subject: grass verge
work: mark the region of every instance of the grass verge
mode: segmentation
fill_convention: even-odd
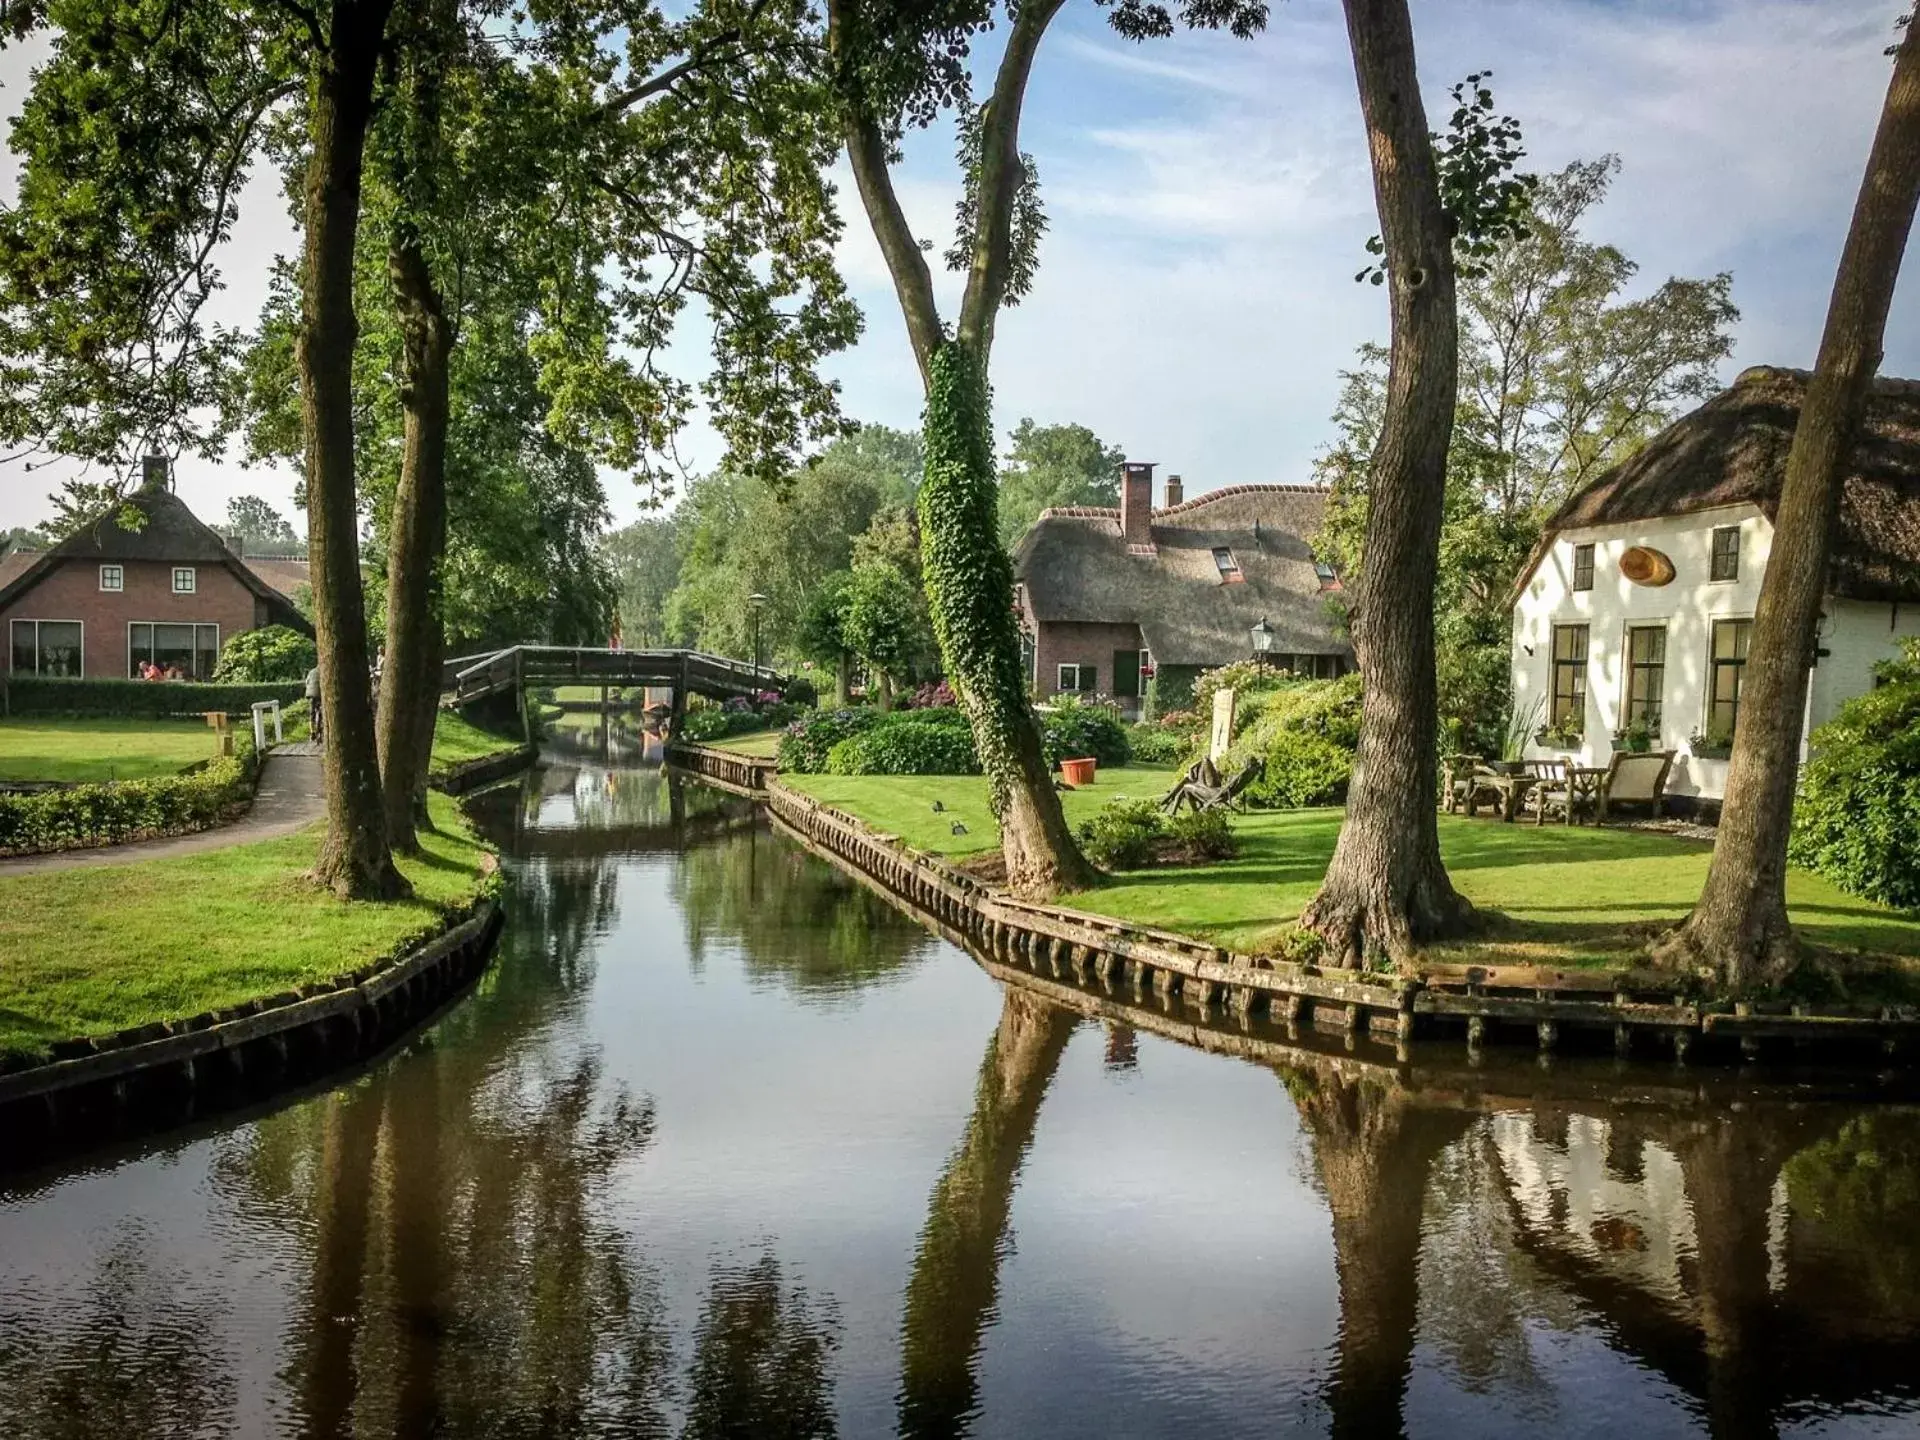
[[[189,765],[215,756],[215,733],[201,720],[134,718],[61,719],[30,717],[0,718],[0,779],[86,783],[148,779],[176,774]]]
[[[430,770],[436,775],[464,763],[522,748],[523,742],[516,736],[497,732],[477,726],[455,711],[442,710],[437,712]]]
[[[0,1054],[42,1058],[52,1042],[199,1014],[339,975],[403,950],[438,927],[445,912],[472,899],[481,884],[487,852],[466,825],[452,799],[429,797],[439,834],[422,834],[423,855],[398,861],[416,889],[413,900],[388,905],[344,902],[306,882],[322,833],[319,826],[281,839],[173,859],[0,878]]]
[[[744,733],[704,743],[709,747],[762,758],[776,758],[784,731],[776,729]]]
[[[1685,917],[1704,884],[1711,844],[1628,830],[1501,823],[1439,815],[1442,852],[1455,886],[1481,909],[1501,913],[1485,934],[1468,943],[1436,947],[1435,960],[1600,966],[1630,962],[1652,935]],[[1242,851],[1235,859],[1201,867],[1120,872],[1107,886],[1068,899],[1072,907],[1197,936],[1234,949],[1253,952],[1274,949],[1317,888],[1331,857],[1343,813],[1336,809],[1255,812],[1233,818]],[[788,775],[782,781],[923,849],[960,858],[996,847],[997,834],[979,777],[851,777]],[[1806,939],[1822,948],[1912,959],[1920,956],[1920,919],[1847,894],[1818,876],[1795,869],[1787,881],[1791,918]],[[1130,767],[1102,773],[1094,786],[1064,796],[1069,819],[1076,824],[1116,796],[1158,796],[1172,784],[1172,771]],[[956,818],[967,833],[951,833]]]

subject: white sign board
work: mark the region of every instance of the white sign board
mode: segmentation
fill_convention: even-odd
[[[1215,691],[1214,695],[1209,757],[1217,767],[1223,760],[1231,742],[1236,705],[1236,694],[1231,688],[1223,687]]]

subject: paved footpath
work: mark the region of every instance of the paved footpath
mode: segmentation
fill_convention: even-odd
[[[242,819],[224,826],[182,836],[0,860],[0,879],[88,867],[126,864],[138,861],[171,858],[282,837],[307,827],[324,814],[323,769],[319,747],[308,743],[279,746],[266,759],[252,805]]]

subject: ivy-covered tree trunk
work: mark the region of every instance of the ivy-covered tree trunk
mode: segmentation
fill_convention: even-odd
[[[1403,963],[1420,944],[1463,927],[1472,908],[1451,886],[1439,853],[1436,802],[1437,695],[1433,606],[1449,444],[1457,389],[1455,283],[1451,223],[1443,207],[1431,140],[1419,89],[1407,0],[1346,0],[1347,20],[1370,147],[1391,302],[1392,331],[1385,415],[1373,462],[1363,564],[1350,629],[1365,685],[1356,760],[1343,827],[1323,886],[1308,906],[1301,923],[1321,934],[1337,963],[1356,968],[1378,955]]]
[[[395,850],[417,852],[416,824],[425,818],[424,800],[439,693],[443,640],[439,577],[446,536],[445,458],[449,417],[449,366],[453,336],[415,231],[406,226],[395,235],[388,264],[404,340],[404,443],[389,537],[386,650],[379,701],[378,733],[386,833]]]
[[[1799,953],[1787,915],[1784,884],[1808,677],[1827,574],[1831,536],[1858,421],[1881,357],[1885,323],[1920,194],[1920,26],[1911,26],[1901,47],[1840,263],[1815,369],[1802,404],[1789,456],[1741,688],[1740,711],[1714,850],[1704,891],[1687,920],[1655,949],[1665,964],[1706,972],[1730,992],[1778,983],[1798,964]]]
[[[1011,563],[997,536],[997,487],[990,429],[988,389],[981,361],[960,341],[941,344],[931,358],[924,427],[925,476],[918,494],[924,578],[933,626],[953,689],[968,713],[1001,835],[1008,885],[1016,894],[1037,897],[1090,885],[1097,877],[1076,846],[1051,779],[1022,672]]]
[[[329,829],[315,867],[315,877],[344,898],[395,898],[411,889],[393,864],[386,837],[370,691],[364,598],[359,566],[351,365],[358,331],[353,294],[355,241],[360,211],[364,151],[372,110],[375,73],[392,0],[335,0],[328,52],[317,61],[312,87],[309,158],[305,189],[302,318],[298,347],[309,513],[309,542],[321,688],[327,731],[324,775]]]

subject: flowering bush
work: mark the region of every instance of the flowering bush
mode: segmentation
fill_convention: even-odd
[[[1065,758],[1091,757],[1108,768],[1125,765],[1131,757],[1131,748],[1126,730],[1113,710],[1105,706],[1086,704],[1068,697],[1061,699],[1042,716],[1043,746],[1046,761],[1052,767]]]
[[[922,709],[957,707],[958,703],[956,695],[945,680],[927,682],[918,687],[907,703],[909,708]]]

